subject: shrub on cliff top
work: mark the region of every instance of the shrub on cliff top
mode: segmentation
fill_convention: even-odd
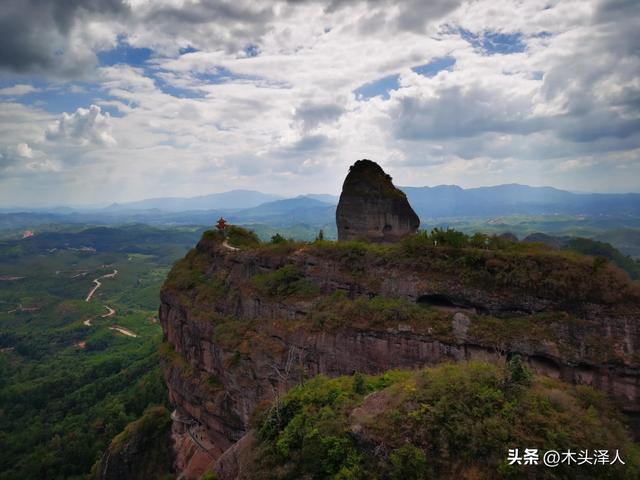
[[[601,393],[585,386],[575,387],[546,377],[530,376],[523,365],[503,367],[491,364],[474,362],[467,364],[449,364],[416,372],[391,372],[384,383],[381,376],[364,376],[365,389],[353,389],[353,377],[328,378],[319,376],[291,390],[271,409],[259,432],[259,460],[251,467],[254,479],[330,478],[350,479],[436,478],[447,479],[470,478],[522,478],[531,474],[543,478],[636,478],[640,464],[640,447],[632,441],[616,412]],[[617,449],[626,464],[600,465],[559,464],[554,470],[543,466],[508,464],[508,451],[514,448],[537,448],[541,456],[546,450],[571,451],[608,449],[612,456]]]
[[[228,239],[229,245],[238,248],[244,248],[255,247],[260,245],[260,238],[252,231],[235,225],[231,225],[226,230],[226,235]]]
[[[640,299],[640,284],[633,284],[625,273],[611,265],[574,252],[554,250],[542,244],[518,243],[491,237],[474,236],[470,238],[450,230],[434,230],[431,234],[419,232],[394,245],[372,244],[364,242],[333,242],[321,240],[311,243],[280,241],[274,244],[260,244],[259,249],[260,255],[276,257],[279,262],[282,256],[298,250],[318,259],[336,262],[341,272],[350,275],[368,290],[376,291],[387,270],[392,273],[413,272],[420,273],[431,272],[454,276],[457,282],[490,291],[503,291],[520,292],[573,305],[589,302],[611,304],[626,304]],[[201,299],[212,303],[227,293],[224,281],[213,281],[209,272],[214,258],[221,251],[207,247],[206,241],[218,241],[219,233],[211,232],[204,235],[197,248],[175,264],[164,285],[185,296],[186,305],[195,300],[198,285],[208,283],[205,294]],[[283,270],[251,280],[253,286],[272,297],[297,295],[303,298],[310,298],[318,292],[302,272],[294,271],[294,267],[287,267]],[[234,226],[246,238],[253,238],[254,234]],[[495,247],[496,242],[508,246]],[[459,246],[467,242],[469,246]]]
[[[280,297],[284,298],[294,296],[305,298],[318,294],[318,290],[315,285],[305,278],[303,273],[296,265],[286,265],[271,272],[255,275],[251,278],[250,282],[253,287],[261,293],[269,297]]]
[[[401,323],[411,327],[414,331],[424,333],[428,332],[441,339],[449,339],[452,333],[450,314],[439,310],[422,307],[410,301],[379,296],[371,298],[359,297],[355,299],[349,299],[345,292],[336,292],[331,295],[322,299],[315,304],[311,312],[311,319],[315,328],[326,330],[345,328],[380,329],[397,328]]]

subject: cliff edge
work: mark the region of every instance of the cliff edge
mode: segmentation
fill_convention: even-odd
[[[165,337],[160,358],[174,411],[172,433],[179,479],[195,479],[213,470],[220,479],[258,478],[256,471],[271,472],[266,478],[297,478],[293,472],[325,479],[314,470],[304,470],[294,454],[301,445],[296,414],[308,400],[313,408],[337,397],[322,397],[315,403],[312,378],[342,377],[336,396],[358,376],[382,376],[383,380],[364,379],[342,411],[343,426],[352,432],[326,441],[335,443],[327,452],[346,452],[344,441],[354,443],[355,454],[381,462],[380,473],[393,468],[392,453],[422,455],[418,450],[405,451],[400,439],[379,438],[358,420],[357,408],[374,408],[362,393],[368,391],[387,401],[388,372],[401,368],[410,377],[413,371],[448,363],[482,362],[482,366],[442,375],[469,378],[468,372],[487,370],[489,384],[476,387],[506,401],[505,408],[525,408],[527,395],[513,394],[504,367],[516,359],[536,375],[533,383],[513,388],[558,403],[558,409],[599,419],[590,426],[604,432],[611,419],[619,445],[630,443],[623,422],[640,424],[640,286],[624,272],[600,259],[541,245],[479,235],[471,237],[452,231],[417,232],[417,216],[378,165],[364,160],[355,163],[345,181],[337,216],[341,240],[359,238],[372,240],[261,243],[252,233],[235,226],[227,232],[207,231],[194,249],[174,265],[161,291],[160,319]],[[491,458],[496,471],[514,432],[493,431],[491,445],[479,460]],[[459,411],[465,422],[496,425],[484,407],[494,403],[486,398],[477,406],[464,404]],[[401,389],[424,388],[431,405],[437,403],[429,383],[404,378]],[[387,403],[381,417],[401,406],[412,411],[421,402],[401,395],[407,403]],[[575,438],[562,429],[563,420],[544,430],[555,438]],[[462,478],[453,461],[438,466],[447,478]],[[604,395],[628,416],[619,421],[607,403],[594,400]],[[449,382],[443,398],[465,396],[455,383]],[[412,446],[424,452],[434,443],[426,436]],[[270,451],[280,454],[281,463],[258,454]],[[489,467],[480,465],[475,478],[481,478]],[[371,478],[354,470],[349,478]],[[277,427],[265,434],[268,422],[276,422]],[[540,422],[553,411],[539,414]]]
[[[165,338],[162,350],[162,366],[172,401],[193,426],[173,422],[177,469],[190,479],[215,465],[216,460],[236,454],[230,448],[251,430],[252,419],[297,384],[319,375],[379,374],[392,369],[415,369],[447,362],[484,361],[500,364],[517,355],[535,372],[573,384],[589,385],[606,393],[631,416],[640,413],[640,291],[624,272],[588,257],[552,250],[539,245],[513,244],[497,250],[435,246],[418,234],[392,245],[351,242],[330,242],[265,244],[234,251],[225,248],[222,234],[207,231],[195,249],[174,266],[162,290],[160,316]],[[193,446],[195,433],[205,440],[206,452]]]

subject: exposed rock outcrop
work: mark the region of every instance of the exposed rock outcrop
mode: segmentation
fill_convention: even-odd
[[[113,439],[110,445],[101,458],[94,467],[94,479],[99,480],[119,480],[123,479],[136,480],[146,480],[152,478],[160,478],[166,475],[170,477],[173,470],[173,453],[170,440],[171,420],[168,411],[163,407],[150,407],[141,418],[129,424],[125,429]]]
[[[393,242],[417,231],[420,221],[417,215],[411,207],[404,193],[395,187],[390,176],[386,174],[380,166],[371,160],[359,160],[352,165],[344,182],[342,191],[336,211],[336,218],[339,240],[350,240],[365,239],[376,242]]]
[[[388,252],[358,250],[359,246],[309,246],[295,250],[268,248],[232,252],[205,235],[198,247],[176,266],[162,292],[160,314],[168,352],[163,355],[163,369],[172,401],[201,425],[211,445],[210,453],[235,466],[238,453],[224,453],[249,431],[253,413],[302,380],[321,373],[331,376],[356,373],[378,373],[394,368],[419,368],[447,361],[484,360],[503,362],[512,355],[519,354],[534,370],[570,382],[591,385],[610,393],[627,412],[640,413],[640,294],[617,270],[608,267],[594,274],[591,260],[580,262],[553,254],[546,258],[499,255],[484,251],[468,252],[433,248],[426,256],[405,258],[398,246],[387,246]],[[179,470],[188,471],[189,458],[183,458]],[[517,269],[527,268],[527,279]]]

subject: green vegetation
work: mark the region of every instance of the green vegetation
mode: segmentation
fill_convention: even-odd
[[[339,261],[351,275],[362,277],[373,266],[392,266],[408,259],[417,262],[416,268],[456,275],[461,281],[491,289],[515,289],[578,301],[589,299],[610,304],[629,294],[631,285],[617,266],[636,278],[640,271],[637,262],[621,254],[607,244],[586,239],[573,239],[566,249],[559,250],[540,243],[515,242],[506,238],[478,233],[471,236],[450,228],[444,229],[435,228],[431,232],[421,231],[406,238],[401,243],[391,245],[375,244],[360,241],[334,242],[318,238],[312,242],[294,241],[276,233],[270,243],[259,243],[254,233],[239,227],[232,227],[240,239],[238,245],[244,244],[267,254],[287,254],[300,249]],[[203,236],[198,248],[176,265],[169,278],[169,284],[184,291],[202,282],[206,267],[210,265],[211,245],[221,243],[223,236],[218,232],[207,231]],[[284,272],[291,279],[295,279],[293,272]]]
[[[260,240],[258,236],[252,231],[235,225],[230,225],[226,230],[226,234],[230,245],[234,247],[241,248],[245,248],[258,246],[260,244]]]
[[[295,296],[301,298],[311,298],[319,293],[319,289],[305,277],[303,272],[299,268],[294,265],[289,264],[269,273],[255,275],[251,279],[250,284],[259,292],[268,297],[285,298]]]
[[[139,418],[149,405],[166,403],[166,391],[160,370],[157,349],[161,339],[161,329],[157,319],[160,287],[173,261],[195,242],[200,231],[183,229],[163,230],[135,226],[116,229],[92,229],[88,232],[59,231],[22,241],[8,241],[0,243],[0,275],[25,278],[0,281],[0,449],[0,480],[59,479],[84,479],[113,438],[131,422]],[[116,277],[101,279],[102,284],[90,302],[84,302],[94,278],[118,270]],[[134,332],[138,337],[128,337],[109,329],[114,323]],[[107,312],[105,304],[114,309],[116,315],[102,318]]]
[[[90,253],[90,249],[94,249],[98,253],[108,252],[119,253],[134,253],[152,255],[159,263],[170,264],[184,253],[185,245],[191,245],[204,229],[183,227],[177,228],[156,228],[143,225],[131,225],[118,227],[95,227],[82,229],[78,231],[45,231],[24,240],[10,240],[0,241],[0,262],[10,261],[22,257],[38,255],[54,250],[77,252],[84,248],[86,253]]]
[[[108,458],[110,472],[116,471],[121,475],[126,475],[127,480],[145,480],[149,479],[168,480],[175,478],[171,473],[173,456],[170,439],[171,423],[169,411],[164,406],[152,406],[147,408],[141,418],[128,424],[125,429],[112,440],[105,455],[94,467],[92,473],[94,477],[104,468]]]
[[[511,242],[507,240],[479,235],[468,237],[452,230],[446,231],[420,232],[407,238],[398,244],[389,245],[369,244],[365,242],[316,242],[310,245],[310,252],[339,261],[351,274],[360,275],[367,269],[398,266],[411,259],[413,269],[455,275],[458,281],[491,290],[508,290],[525,291],[530,294],[570,301],[593,301],[605,303],[613,303],[631,296],[637,299],[640,292],[637,285],[633,285],[623,271],[592,257],[565,250],[556,250],[541,244]],[[435,245],[434,238],[440,241]]]
[[[582,215],[514,215],[495,217],[439,218],[421,218],[423,226],[427,225],[431,228],[452,228],[470,235],[480,232],[490,235],[511,232],[521,239],[533,233],[541,232],[551,235],[590,238],[609,243],[625,254],[636,258],[640,257],[640,218],[632,216],[611,214],[607,215],[588,216]]]
[[[167,342],[162,342],[160,345],[158,350],[160,359],[165,362],[173,364],[174,367],[178,369],[182,377],[187,378],[194,373],[193,369],[179,353],[175,351],[173,345]]]
[[[629,255],[636,260],[640,260],[640,228],[616,228],[611,230],[606,230],[597,234],[594,238],[600,241],[609,243],[625,255]]]
[[[533,376],[517,358],[504,367],[483,363],[449,364],[416,372],[389,372],[383,375],[328,378],[319,376],[291,390],[273,406],[259,425],[259,453],[251,479],[331,479],[522,478],[528,473],[546,478],[635,478],[640,464],[640,452],[604,395],[588,387],[574,387],[546,377]],[[507,465],[508,450],[512,448],[536,448],[541,451],[554,450],[608,449],[612,452],[618,449],[626,464],[583,466],[562,464],[553,470],[543,466]]]
[[[336,292],[331,295],[320,299],[314,306],[311,313],[311,319],[314,327],[324,330],[338,329],[346,327],[368,329],[375,328],[379,329],[396,328],[401,324],[405,324],[416,332],[431,334],[443,340],[450,340],[452,335],[450,314],[436,309],[423,307],[403,299],[394,299],[377,296],[370,298],[359,297],[351,300],[344,292]]]
[[[224,231],[216,230],[207,230],[202,234],[201,245],[209,245],[220,244],[226,239],[231,247],[242,248],[256,247],[261,243],[259,237],[251,230],[235,225],[229,225]]]
[[[350,167],[350,172],[345,181],[344,190],[349,192],[354,195],[363,196],[368,196],[377,198],[381,196],[387,198],[406,199],[405,193],[393,185],[391,176],[387,174],[374,162],[367,160],[360,160]]]
[[[429,233],[423,230],[413,235],[406,238],[403,242],[403,247],[407,253],[413,254],[426,247],[442,247],[446,246],[456,248],[474,248],[488,250],[517,250],[519,244],[498,236],[479,233],[468,235],[462,232],[449,228],[445,230],[436,227]]]
[[[453,342],[452,313],[445,309],[430,307],[402,299],[335,292],[328,295],[306,275],[307,265],[287,263],[290,253],[300,250],[316,262],[335,261],[342,272],[363,287],[379,292],[384,276],[392,280],[394,273],[411,269],[419,274],[455,276],[456,281],[500,295],[523,293],[567,304],[589,301],[623,305],[640,298],[640,287],[630,282],[627,275],[599,257],[586,256],[572,251],[554,249],[542,244],[523,243],[479,234],[470,237],[449,229],[418,233],[397,244],[375,244],[357,241],[337,242],[322,240],[299,242],[279,238],[273,243],[263,244],[237,255],[260,256],[260,261],[274,269],[252,275],[247,282],[231,282],[225,261],[226,255],[219,247],[222,237],[216,232],[206,232],[197,248],[174,265],[164,287],[181,297],[184,303],[213,323],[216,341],[248,353],[252,341],[266,342],[257,332],[254,323],[212,314],[212,306],[222,301],[228,304],[241,296],[254,294],[266,301],[290,302],[311,301],[308,317],[281,321],[281,327],[290,331],[300,328],[331,330],[346,328],[367,329],[404,329],[428,335],[445,342]],[[473,337],[502,351],[518,339],[540,344],[554,340],[568,325],[581,326],[579,312],[570,311],[500,317],[468,313],[472,318],[469,334]],[[596,362],[618,362],[619,356],[600,336],[587,338],[589,358]],[[583,348],[569,338],[560,346],[570,354]]]
[[[318,219],[310,214],[312,223],[307,223],[289,224],[283,223],[265,224],[253,223],[239,225],[244,228],[249,229],[255,232],[262,242],[269,242],[275,235],[279,235],[285,238],[292,238],[301,241],[313,241],[317,236],[319,229],[322,229],[325,235],[329,239],[333,239],[337,238],[337,230],[334,219],[332,214],[329,218],[324,218]],[[316,223],[319,219],[322,223]]]
[[[287,241],[283,236],[278,233],[277,233],[271,237],[271,243],[274,244],[278,244],[283,243]]]
[[[570,240],[567,246],[568,249],[587,255],[595,256],[611,262],[628,273],[632,279],[636,280],[640,279],[640,262],[622,254],[608,243],[582,238],[575,238]]]

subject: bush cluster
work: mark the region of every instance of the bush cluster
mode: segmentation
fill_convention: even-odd
[[[301,269],[294,265],[288,264],[268,273],[254,275],[250,281],[251,286],[267,297],[278,298],[286,298],[294,296],[302,298],[308,298],[316,295],[320,292],[317,287],[305,277]]]
[[[252,478],[263,479],[393,479],[522,478],[530,473],[541,478],[635,478],[640,464],[640,452],[605,396],[588,387],[574,387],[546,377],[534,376],[522,361],[515,359],[503,366],[485,363],[447,364],[417,372],[391,372],[377,376],[348,376],[331,379],[319,376],[291,390],[267,413],[259,431],[259,452]],[[562,464],[555,469],[507,464],[508,449],[517,447],[545,450],[618,449],[626,464],[581,466]]]

